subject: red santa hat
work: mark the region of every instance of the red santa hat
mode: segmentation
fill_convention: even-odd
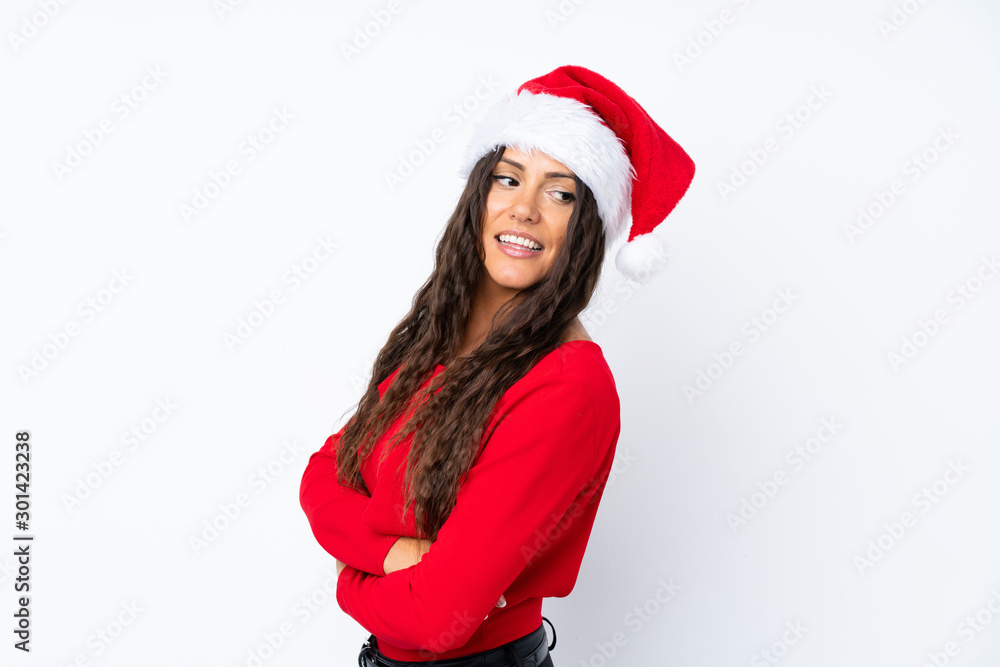
[[[593,191],[609,249],[628,228],[628,238],[616,256],[616,267],[627,277],[637,279],[644,269],[649,269],[650,253],[659,243],[650,233],[670,213],[687,190],[694,176],[694,163],[684,150],[656,123],[637,102],[614,83],[593,71],[577,66],[562,66],[542,76],[524,83],[515,92],[488,110],[470,140],[460,174],[467,178],[477,161],[500,145],[510,146],[529,153],[537,150],[566,165]]]

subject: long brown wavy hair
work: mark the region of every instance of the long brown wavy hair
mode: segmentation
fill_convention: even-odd
[[[421,395],[415,411],[386,447],[386,453],[410,433],[415,433],[406,465],[403,515],[414,502],[418,535],[433,541],[456,502],[459,487],[478,454],[486,426],[501,396],[558,344],[569,323],[586,307],[599,280],[605,249],[603,225],[591,190],[577,177],[576,194],[565,241],[545,278],[509,299],[494,316],[484,341],[468,355],[452,359],[464,340],[477,283],[484,269],[482,235],[487,196],[493,183],[492,174],[506,147],[501,146],[477,161],[437,246],[435,267],[424,285],[415,294],[410,312],[397,324],[374,362],[371,379],[341,437],[337,453],[340,484],[369,494],[360,472],[361,457],[366,457],[380,437],[413,403],[417,391],[440,363],[446,366]],[[377,386],[399,367],[398,372],[380,400]]]

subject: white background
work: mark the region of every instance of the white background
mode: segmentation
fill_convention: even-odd
[[[673,2],[408,2],[392,15],[384,3],[244,2],[225,11],[211,1],[48,3],[10,0],[0,14],[0,313],[0,432],[4,441],[0,538],[13,545],[13,438],[18,429],[32,432],[32,653],[13,650],[13,546],[0,550],[2,664],[199,665],[275,665],[352,665],[366,633],[322,590],[335,563],[314,541],[296,498],[304,463],[352,410],[377,352],[432,267],[433,248],[463,184],[456,172],[466,140],[485,108],[521,83],[566,63],[587,66],[620,84],[692,155],[698,171],[687,195],[656,233],[671,253],[668,266],[643,284],[625,282],[609,260],[586,322],[614,372],[623,407],[617,471],[606,491],[574,592],[543,607],[558,631],[555,665],[758,665],[769,664],[821,666],[944,663],[972,667],[1000,662],[1000,594],[998,356],[1000,280],[989,267],[1000,251],[996,206],[1000,9],[985,0]],[[244,492],[251,504],[200,550],[190,540]],[[187,221],[181,212],[230,160],[241,170]],[[277,109],[294,116],[250,161],[245,141],[267,128]],[[799,468],[786,456],[818,433],[828,441]],[[877,212],[898,179],[897,195],[864,230],[848,233],[862,206]],[[392,19],[364,44],[358,35],[379,11]],[[412,157],[421,164],[392,188],[385,178]],[[283,296],[268,318],[250,316],[275,289]],[[225,340],[248,317],[258,324],[239,345]],[[131,622],[109,645],[97,638],[120,619]],[[275,653],[265,641],[283,626],[292,630]],[[294,266],[314,268],[298,286],[285,279]],[[86,154],[68,171],[57,168],[73,150]],[[319,238],[338,247],[313,261]],[[269,464],[277,473],[267,485],[254,476]],[[832,439],[819,429],[823,419],[839,424]],[[792,306],[770,311],[781,290]],[[141,441],[122,440],[132,428],[146,430]],[[104,119],[112,129],[87,145]],[[433,151],[417,152],[440,127]],[[301,599],[322,601],[306,616]],[[679,587],[667,603],[662,586]]]

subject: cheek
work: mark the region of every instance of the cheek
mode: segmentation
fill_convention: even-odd
[[[554,262],[556,255],[560,254],[565,243],[565,238],[563,237],[558,240],[557,244],[553,248],[554,252],[551,255],[550,262]]]
[[[569,215],[566,215],[565,219],[561,220],[557,228],[559,230],[556,234],[558,247],[560,247],[567,242],[569,219]]]
[[[485,206],[484,213],[489,221],[494,218],[503,211],[506,206],[503,198],[493,193],[488,196]]]

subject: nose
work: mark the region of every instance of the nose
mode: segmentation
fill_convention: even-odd
[[[540,216],[536,200],[534,195],[529,188],[521,188],[514,197],[509,209],[511,218],[520,222],[537,222]]]

